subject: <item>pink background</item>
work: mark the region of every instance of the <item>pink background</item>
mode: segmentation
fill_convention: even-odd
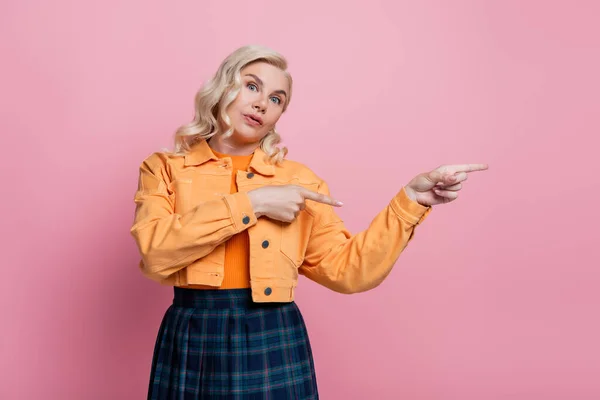
[[[291,107],[278,126],[290,149],[290,158],[305,162],[330,183],[332,193],[347,204],[339,211],[352,231],[362,230],[403,184],[416,175],[444,163],[487,162],[491,170],[471,176],[458,202],[435,208],[382,287],[356,296],[337,295],[302,278],[297,296],[311,333],[322,399],[512,399],[600,399],[600,344],[598,246],[598,148],[600,92],[600,7],[596,1],[301,1],[68,1],[12,0],[0,4],[1,57],[0,100],[2,151],[2,237],[0,399],[145,399],[154,339],[173,292],[142,277],[137,268],[138,255],[130,234],[138,164],[151,152],[170,145],[174,129],[191,118],[194,92],[230,51],[246,43],[263,43],[287,55],[296,84]]]

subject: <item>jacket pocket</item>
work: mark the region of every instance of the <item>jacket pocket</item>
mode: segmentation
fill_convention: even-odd
[[[304,255],[310,238],[310,233],[312,229],[313,216],[303,210],[294,221],[290,223],[281,222],[281,241],[280,250],[297,268],[301,265],[304,259]]]

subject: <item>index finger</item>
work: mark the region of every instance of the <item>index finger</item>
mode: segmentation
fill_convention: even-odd
[[[489,165],[485,164],[460,164],[458,165],[451,165],[446,168],[454,173],[461,172],[473,172],[487,170]]]
[[[343,203],[332,198],[326,195],[303,188],[301,191],[301,195],[306,199],[315,201],[317,202],[334,206],[339,206],[343,205]]]

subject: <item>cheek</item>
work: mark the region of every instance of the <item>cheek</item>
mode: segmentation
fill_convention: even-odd
[[[268,123],[270,127],[273,127],[277,123],[280,118],[282,114],[282,112],[281,108],[277,108],[279,109],[275,109],[269,110],[269,116]]]
[[[226,112],[229,117],[232,121],[235,121],[240,119],[240,112],[243,111],[244,107],[243,108],[244,101],[243,97],[240,95],[228,106]]]
[[[234,109],[238,108],[243,104],[246,102],[245,95],[243,92],[240,92],[234,101],[231,103],[229,107],[232,109]]]
[[[242,88],[236,97],[233,101],[229,106],[227,111],[242,107],[252,101],[251,97],[252,93],[246,89]]]

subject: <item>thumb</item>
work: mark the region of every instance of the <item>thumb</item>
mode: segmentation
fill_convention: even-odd
[[[437,183],[441,182],[445,182],[445,175],[438,170],[434,170],[429,172],[420,174],[413,179],[411,185],[415,190],[420,191],[427,191],[433,188]]]
[[[425,173],[425,178],[435,185],[437,183],[444,182],[444,176],[441,172],[437,170],[433,170],[426,174]]]

